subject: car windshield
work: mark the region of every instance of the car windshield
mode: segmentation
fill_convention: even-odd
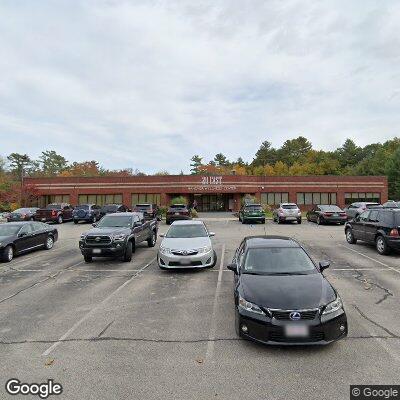
[[[10,236],[16,234],[22,226],[21,225],[3,224],[1,225],[0,226],[0,236]]]
[[[46,209],[61,209],[61,205],[59,204],[51,204],[47,205]]]
[[[20,209],[16,209],[16,210],[12,212],[15,213],[27,213],[34,210],[35,209],[25,208],[18,208]]]
[[[247,252],[243,268],[243,273],[266,275],[305,274],[316,273],[317,271],[313,263],[303,249],[299,248],[250,248]]]
[[[203,237],[207,237],[208,235],[204,225],[200,224],[186,224],[184,225],[172,225],[168,231],[166,235],[167,238],[188,238]]]
[[[370,209],[371,208],[382,208],[383,206],[381,204],[377,203],[367,203],[366,206],[366,208]]]
[[[176,205],[172,205],[171,204],[170,209],[179,209],[186,208],[186,205],[180,204],[174,204]]]
[[[77,205],[75,208],[75,210],[80,210],[78,209],[87,210],[89,209],[89,205]]]
[[[333,212],[342,212],[342,211],[338,206],[334,205],[320,205],[319,207],[322,211]]]
[[[281,208],[286,209],[296,209],[298,208],[296,204],[285,204],[281,206]]]
[[[262,211],[262,209],[261,205],[246,205],[245,208],[246,211]]]
[[[145,204],[138,204],[134,207],[137,209],[144,210],[150,209],[151,207],[151,205]]]
[[[103,206],[102,209],[104,211],[114,211],[118,208],[117,207],[116,205],[106,205],[108,206]]]
[[[104,216],[97,225],[97,227],[101,228],[108,227],[131,227],[132,225],[132,216]]]

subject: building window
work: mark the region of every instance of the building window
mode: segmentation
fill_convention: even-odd
[[[139,193],[141,194],[136,193],[132,193],[131,196],[131,203],[133,207],[137,204],[141,204],[145,203],[150,204],[156,204],[160,206],[161,204],[161,194],[157,193]]]
[[[375,202],[380,203],[380,199],[381,199],[380,193],[365,192],[359,193],[360,192],[354,193],[345,193],[345,205],[350,204],[356,202]]]
[[[297,204],[300,205],[308,205],[329,204],[337,204],[337,197],[336,193],[331,193],[309,192],[300,192],[298,193],[297,194]]]
[[[289,194],[286,192],[270,192],[268,193],[261,193],[261,202],[262,204],[273,205],[277,205],[281,203],[285,203],[289,201]]]
[[[122,194],[86,194],[88,195],[82,194],[84,195],[79,195],[78,200],[78,204],[96,204],[102,206],[106,204],[122,204]]]
[[[45,207],[49,204],[56,203],[68,203],[69,205],[70,199],[70,195],[64,194],[60,194],[62,195],[44,195],[39,197],[37,202],[39,207]]]

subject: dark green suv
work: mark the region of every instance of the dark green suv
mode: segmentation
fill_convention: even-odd
[[[258,221],[264,224],[265,222],[265,213],[261,205],[262,204],[244,204],[239,212],[239,221],[243,224],[247,223],[248,222]]]

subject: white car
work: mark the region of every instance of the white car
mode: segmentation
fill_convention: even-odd
[[[163,239],[160,246],[157,257],[158,264],[161,269],[178,268],[211,268],[215,266],[217,261],[217,255],[213,248],[212,242],[210,238],[216,234],[209,232],[203,221],[183,220],[173,222],[165,235],[160,235]]]

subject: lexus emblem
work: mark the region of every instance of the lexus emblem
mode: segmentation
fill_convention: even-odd
[[[299,312],[295,311],[293,312],[291,312],[289,316],[291,320],[296,321],[301,319],[301,314]]]

